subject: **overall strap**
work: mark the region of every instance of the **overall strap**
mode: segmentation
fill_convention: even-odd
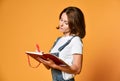
[[[62,51],[71,41],[75,36],[72,37],[72,38],[68,40],[65,44],[58,48],[59,51]]]
[[[55,41],[53,45],[49,51],[50,53],[51,50],[56,44],[61,37],[58,37],[56,41]]]

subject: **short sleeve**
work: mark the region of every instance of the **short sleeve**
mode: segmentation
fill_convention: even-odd
[[[78,54],[82,54],[83,52],[83,46],[81,38],[77,36],[78,37],[74,37],[71,42],[72,43],[72,47],[71,52],[73,54],[77,53]]]

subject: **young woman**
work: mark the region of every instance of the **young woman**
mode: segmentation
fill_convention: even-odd
[[[82,65],[82,61],[83,55],[82,57],[83,47],[82,38],[84,38],[86,32],[85,31],[85,25],[84,16],[82,12],[79,8],[71,6],[66,8],[60,13],[59,20],[59,26],[56,28],[60,30],[59,31],[63,33],[63,35],[57,39],[50,52],[50,53],[55,55],[59,57],[61,59],[65,61],[69,66],[61,66],[57,65],[50,59],[48,59],[48,61],[41,59],[41,62],[46,66],[48,67],[46,68],[51,68],[51,70],[53,81],[75,81],[74,78],[75,75],[80,73],[81,71]],[[67,42],[68,44],[66,44]],[[68,42],[69,40],[69,43]]]

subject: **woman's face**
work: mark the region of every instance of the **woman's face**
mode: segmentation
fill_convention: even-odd
[[[69,34],[68,35],[70,34],[70,29],[68,23],[68,18],[66,14],[67,13],[63,13],[61,16],[61,19],[59,21],[59,30],[65,34]]]

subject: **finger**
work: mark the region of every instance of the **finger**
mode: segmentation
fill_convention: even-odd
[[[44,64],[48,65],[48,61],[41,58],[40,61]]]
[[[39,59],[43,64],[44,60],[45,59],[40,58]]]
[[[48,61],[52,59],[47,58]]]

